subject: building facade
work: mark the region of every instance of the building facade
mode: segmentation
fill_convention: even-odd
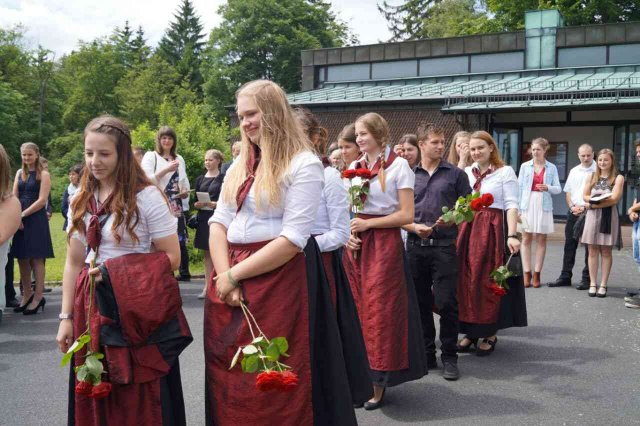
[[[538,136],[544,137],[552,143],[547,158],[557,165],[562,184],[572,167],[578,164],[577,149],[583,143],[590,143],[596,151],[603,148],[613,148],[620,170],[627,174],[636,166],[633,142],[640,137],[640,22],[566,27],[557,9],[526,12],[525,31],[302,51],[302,92],[289,95],[291,103],[309,108],[327,128],[333,140],[340,130],[362,113],[373,111],[382,114],[389,123],[393,141],[406,133],[414,133],[420,122],[432,122],[444,128],[448,139],[458,130],[486,130],[494,135],[504,160],[517,171],[522,162],[528,160],[528,143]],[[637,184],[637,178],[628,179],[619,210],[625,213],[632,200],[632,185]],[[567,214],[563,194],[554,197],[554,212],[557,217]]]

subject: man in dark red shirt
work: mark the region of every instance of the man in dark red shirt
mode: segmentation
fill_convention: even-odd
[[[427,124],[418,130],[418,142],[422,159],[414,171],[416,175],[414,194],[415,202],[415,214],[414,223],[402,227],[408,232],[407,245],[407,253],[421,314],[425,346],[429,368],[437,368],[433,309],[434,303],[440,315],[441,358],[443,365],[443,377],[448,380],[456,380],[460,377],[457,365],[458,310],[456,294],[458,271],[458,260],[456,254],[457,226],[445,224],[440,220],[443,205],[452,208],[459,197],[465,196],[471,192],[469,180],[465,172],[444,160],[445,142],[443,130]]]

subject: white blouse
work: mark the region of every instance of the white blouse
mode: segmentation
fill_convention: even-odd
[[[347,192],[343,184],[340,172],[331,166],[324,169],[324,186],[316,219],[311,231],[311,235],[317,235],[316,240],[321,252],[329,252],[337,249],[345,245],[349,238],[350,232],[350,222],[348,210],[348,203]]]
[[[379,180],[379,175],[370,180],[370,184],[369,193],[365,202],[364,209],[360,213],[383,216],[396,212],[399,208],[398,190],[403,189],[414,189],[415,179],[415,175],[404,158],[397,157],[389,167],[385,171],[385,192],[382,192]],[[350,183],[349,179],[343,179],[346,188],[350,188]],[[356,160],[349,165],[350,170],[355,168]],[[390,151],[388,147],[386,151],[387,159]]]
[[[494,203],[489,207],[504,210],[518,208],[518,197],[519,193],[517,177],[512,167],[506,165],[492,172],[482,180],[480,191],[481,194],[489,193],[493,195],[494,199]],[[464,169],[469,178],[471,189],[477,180],[473,175],[472,168],[477,166],[476,162],[470,166]]]
[[[149,151],[145,153],[140,165],[147,177],[163,191],[166,187],[173,173],[168,173],[158,180],[155,175],[157,171],[168,166],[169,162],[156,152],[154,151]],[[186,167],[185,162],[182,156],[176,154],[176,158],[179,163],[178,171],[179,181],[179,186],[181,191],[190,190],[190,185],[186,171]],[[189,210],[189,196],[181,200],[184,212]]]
[[[209,219],[209,223],[219,223],[227,228],[227,240],[231,243],[241,244],[267,241],[282,236],[301,249],[305,247],[315,220],[320,202],[318,194],[322,193],[324,181],[324,168],[319,159],[312,152],[306,151],[295,155],[283,177],[281,185],[281,206],[269,205],[265,194],[261,210],[256,209],[255,186],[253,186],[245,199],[239,212],[236,213],[237,207],[235,201],[228,203],[220,196],[214,215]],[[234,162],[225,176],[225,182],[236,163]]]
[[[162,192],[155,186],[149,186],[137,193],[137,204],[140,214],[139,222],[134,229],[139,240],[136,244],[126,230],[121,230],[121,240],[119,244],[115,240],[111,229],[114,219],[114,214],[110,215],[102,227],[101,242],[96,263],[100,264],[109,259],[132,253],[151,253],[151,245],[154,241],[177,233],[177,218],[173,216]],[[74,231],[71,237],[77,239],[87,246],[86,237]],[[68,224],[67,231],[70,229],[73,215],[71,206],[68,211]],[[91,249],[86,257],[85,262],[90,263],[94,257],[94,253]],[[87,212],[84,217],[85,226],[88,227],[91,215]]]

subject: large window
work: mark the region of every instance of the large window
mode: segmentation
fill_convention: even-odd
[[[521,139],[521,133],[519,129],[498,129],[494,129],[494,138],[497,144],[501,156],[505,163],[513,167],[517,173],[520,164],[518,160],[520,156],[519,152]]]
[[[568,142],[549,142],[549,148],[546,154],[546,159],[555,165],[557,169],[560,181],[565,182],[567,177],[568,149]],[[530,150],[531,143],[527,142],[522,145],[522,150],[521,163],[528,161],[532,158]]]

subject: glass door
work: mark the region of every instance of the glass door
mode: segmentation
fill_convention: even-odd
[[[519,170],[520,162],[519,163],[520,153],[520,149],[522,138],[522,134],[520,129],[510,129],[496,128],[493,132],[493,136],[498,146],[498,149],[504,162],[514,168],[516,172]]]

